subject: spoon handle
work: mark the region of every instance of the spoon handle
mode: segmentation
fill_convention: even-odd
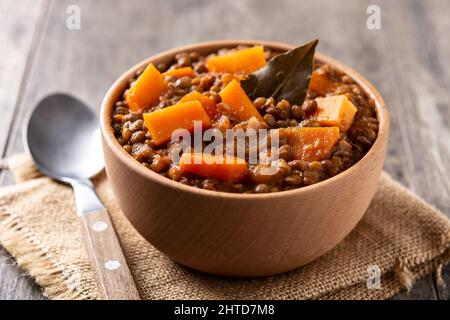
[[[103,298],[109,300],[139,300],[140,298],[130,271],[128,268],[122,249],[110,218],[107,209],[103,208],[95,211],[79,215],[82,228],[82,232],[97,281],[100,292]]]

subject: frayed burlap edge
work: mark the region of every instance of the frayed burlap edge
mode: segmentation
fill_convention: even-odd
[[[400,284],[409,292],[416,281],[428,274],[433,272],[436,276],[436,285],[441,287],[444,283],[442,277],[442,272],[443,266],[450,262],[450,233],[443,234],[439,244],[435,247],[439,248],[435,251],[423,252],[415,256],[400,260],[395,268],[394,272]]]
[[[32,231],[28,229],[6,204],[0,202],[0,242],[16,260],[18,265],[22,267],[30,277],[34,278],[36,282],[40,284],[46,297],[50,299],[64,300],[79,299],[96,299],[96,297],[82,292],[75,287],[70,286],[71,278],[64,274],[64,267],[55,260],[47,248],[41,244]],[[367,284],[360,282],[314,298],[317,299],[388,299],[403,290],[409,291],[416,281],[431,273],[435,272],[437,285],[442,281],[441,274],[442,266],[450,262],[450,234],[443,236],[442,242],[438,246],[440,250],[432,252],[423,253],[405,260],[400,261],[397,265],[382,276],[382,290],[370,289],[364,295],[361,290]]]
[[[432,273],[435,275],[435,284],[441,287],[445,285],[442,278],[442,270],[443,266],[450,262],[450,242],[447,247],[442,250],[442,252],[429,260],[424,259],[424,256],[417,259],[407,259],[410,261],[400,261],[394,268],[383,273],[381,280],[381,289],[367,289],[367,284],[364,282],[359,282],[347,287],[345,287],[314,298],[321,300],[345,300],[349,299],[366,300],[380,300],[389,299],[393,297],[397,294],[403,291],[409,292],[417,281]]]
[[[84,295],[75,288],[70,286],[71,278],[64,274],[64,267],[59,264],[56,260],[52,258],[48,248],[45,248],[35,236],[31,230],[24,226],[19,217],[12,212],[6,204],[0,202],[0,242],[15,259],[18,265],[22,267],[30,277],[34,278],[36,282],[40,284],[42,288],[44,296],[51,299],[65,300],[84,299],[95,298]]]

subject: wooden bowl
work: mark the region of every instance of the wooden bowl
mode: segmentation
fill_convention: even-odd
[[[389,119],[385,104],[377,91],[365,78],[349,67],[321,54],[316,54],[316,59],[329,64],[353,78],[375,101],[379,126],[378,137],[368,153],[357,163],[347,170],[331,178],[313,185],[292,190],[266,194],[236,194],[204,190],[181,184],[164,177],[146,168],[125,152],[115,138],[112,127],[112,112],[114,104],[119,98],[136,71],[151,62],[155,64],[171,60],[176,53],[193,50],[203,54],[227,47],[233,47],[240,44],[260,44],[275,50],[290,50],[293,45],[262,41],[225,40],[202,43],[173,49],[154,56],[136,65],[121,75],[108,91],[103,101],[101,111],[101,127],[106,170],[112,189],[123,212],[139,233],[153,245],[173,260],[194,269],[223,276],[248,277],[272,275],[294,269],[313,261],[337,245],[358,223],[369,205],[378,185],[387,146]]]

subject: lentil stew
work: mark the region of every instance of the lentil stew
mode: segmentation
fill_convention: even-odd
[[[375,111],[375,103],[354,80],[327,64],[315,62],[308,81],[309,88],[303,101],[291,101],[271,97],[257,96],[251,100],[241,84],[252,73],[261,69],[273,58],[282,54],[260,46],[240,46],[230,49],[222,49],[205,56],[192,52],[184,52],[176,55],[173,61],[139,70],[113,108],[113,127],[116,138],[124,150],[143,165],[161,175],[180,183],[208,190],[239,193],[266,193],[293,189],[313,184],[333,176],[349,168],[363,157],[375,141],[378,131],[378,122]],[[178,152],[179,143],[170,139],[175,129],[184,128],[193,134],[195,121],[201,121],[202,130],[209,128],[221,131],[232,130],[266,129],[270,133],[277,132],[279,139],[275,158],[268,162],[250,163],[247,150],[253,146],[247,141],[244,158],[226,154],[218,160],[207,162],[203,156],[196,162],[190,160],[198,158],[198,153]],[[175,161],[174,154],[180,155],[179,161]],[[266,171],[274,166],[274,170]]]

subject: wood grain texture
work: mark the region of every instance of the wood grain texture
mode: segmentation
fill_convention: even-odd
[[[418,0],[388,1],[384,0],[376,1],[381,6],[381,30],[366,29],[367,6],[375,1],[366,0],[327,1],[321,0],[310,2],[291,0],[221,0],[215,1],[175,0],[169,5],[166,0],[134,1],[131,6],[128,0],[72,1],[50,1],[48,16],[43,30],[38,31],[39,40],[31,48],[33,55],[29,65],[32,70],[26,77],[11,127],[6,154],[12,154],[21,151],[21,129],[24,115],[45,94],[55,91],[66,91],[79,97],[98,109],[105,91],[116,77],[132,65],[148,56],[172,47],[193,42],[227,38],[253,38],[281,41],[298,44],[318,36],[321,41],[318,50],[354,67],[369,79],[381,92],[391,111],[391,133],[385,169],[398,180],[444,212],[449,216],[450,152],[450,103],[449,99],[450,75],[450,21],[448,17],[450,2],[443,0],[422,1]],[[26,288],[22,285],[10,285],[22,278],[17,271],[6,271],[0,268],[0,298],[31,298],[29,292],[36,289],[29,280]],[[409,295],[399,296],[403,298],[448,299],[449,290],[434,288],[432,276],[418,282]],[[69,30],[65,29],[66,9],[69,4],[78,4],[82,11],[82,30]],[[8,173],[2,172],[0,178],[2,184],[14,183]],[[444,273],[444,279],[450,288],[450,271],[447,266]],[[4,70],[4,61],[0,61],[0,70]],[[6,137],[0,135],[0,141]]]
[[[83,236],[93,269],[94,269],[100,294],[103,299],[110,300],[139,300],[140,298],[137,289],[123,253],[122,249],[109,216],[107,209],[103,209],[99,211],[81,214],[79,218],[82,229]]]
[[[2,115],[0,118],[0,152],[3,152],[5,144],[6,146],[9,131],[16,105],[20,102],[25,83],[23,79],[24,74],[28,73],[27,66],[27,61],[31,51],[30,48],[38,36],[35,31],[42,9],[43,1],[26,0],[17,3],[13,1],[5,0],[0,0],[0,42],[2,46],[0,53],[1,60],[0,65],[0,108]]]
[[[40,300],[44,299],[41,288],[29,277],[27,275],[24,270],[17,265],[15,261],[4,249],[0,247],[0,300],[10,299],[11,300],[19,299],[30,300]]]
[[[18,2],[7,0],[0,0],[0,42],[2,47],[0,51],[0,152],[3,156],[4,149],[8,141],[9,134],[17,106],[21,103],[27,83],[26,76],[29,72],[30,62],[33,56],[31,48],[40,40],[40,31],[45,10],[45,1],[26,0]],[[15,299],[19,296],[23,299],[43,299],[41,289],[25,275],[24,271],[20,268],[4,249],[0,247],[0,299]]]
[[[392,300],[437,300],[438,298],[436,290],[434,283],[433,275],[428,275],[423,278],[419,280],[415,283],[413,288],[409,292],[403,291],[396,295]]]

